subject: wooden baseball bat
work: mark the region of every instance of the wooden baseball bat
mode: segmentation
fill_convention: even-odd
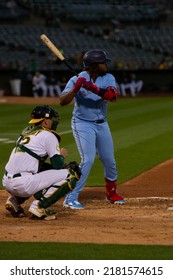
[[[65,59],[65,58],[59,50],[52,42],[45,34],[42,34],[40,37],[40,38],[47,46],[56,56],[57,57],[73,72],[77,77],[78,75],[74,69]]]

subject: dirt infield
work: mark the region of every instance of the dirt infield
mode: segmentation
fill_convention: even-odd
[[[46,104],[48,105],[59,104],[59,99],[58,97],[52,98],[42,98],[44,97],[37,98],[29,97],[13,96],[1,96],[0,99],[0,104],[33,104],[38,105],[42,104],[42,105]]]
[[[52,207],[58,211],[57,219],[52,221],[38,220],[33,220],[27,211],[31,200],[24,203],[24,208],[29,217],[23,218],[13,218],[6,210],[4,206],[8,193],[4,190],[0,191],[0,218],[1,222],[0,231],[0,241],[21,241],[44,242],[74,242],[85,243],[142,244],[152,244],[173,245],[173,212],[166,209],[173,205],[173,178],[172,174],[173,160],[170,160],[162,164],[123,184],[118,186],[119,192],[126,198],[126,205],[118,205],[108,204],[105,200],[105,191],[104,187],[86,187],[81,196],[80,201],[85,204],[85,210],[71,210],[62,208],[62,200]]]

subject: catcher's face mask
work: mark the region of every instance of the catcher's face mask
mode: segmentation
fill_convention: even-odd
[[[52,122],[51,130],[57,131],[56,130],[59,122],[53,119]]]
[[[33,124],[37,125],[38,124],[45,119],[52,119],[52,123],[51,130],[56,130],[57,126],[59,122],[59,116],[58,112],[57,112],[53,109],[46,105],[42,106],[38,106],[35,108],[33,110],[31,114],[32,119],[29,122],[29,124]]]

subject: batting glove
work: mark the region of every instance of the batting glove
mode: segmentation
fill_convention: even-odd
[[[79,77],[76,81],[75,86],[73,88],[73,92],[76,93],[77,93],[86,81],[87,80],[83,77]]]
[[[110,86],[105,89],[100,89],[100,91],[99,95],[105,100],[111,101],[115,101],[117,98],[119,94],[119,91],[117,90],[118,89],[112,86]]]
[[[85,88],[87,90],[92,92],[96,94],[99,94],[100,90],[100,88],[95,85],[97,84],[92,83],[94,82],[88,81],[83,84],[83,88]]]
[[[118,91],[115,87],[111,86],[106,88],[107,89],[100,88],[92,82],[90,81],[83,83],[83,88],[85,88],[85,89],[90,91],[98,95],[104,99],[105,100],[111,101],[116,100],[116,99],[118,95]]]

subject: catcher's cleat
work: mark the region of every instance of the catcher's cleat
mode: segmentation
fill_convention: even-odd
[[[15,197],[14,196],[10,196],[7,200],[6,204],[5,205],[6,210],[10,212],[12,216],[18,218],[22,218],[27,216],[24,211],[24,210],[18,203]]]
[[[116,204],[124,204],[125,202],[126,201],[122,198],[124,197],[121,197],[118,193],[117,194],[115,190],[113,190],[108,194],[107,192],[106,196],[106,200],[111,203]]]
[[[39,208],[37,206],[37,208],[30,206],[29,210],[27,210],[35,216],[42,219],[49,220],[55,220],[56,218],[56,216],[57,212],[55,211],[47,210],[49,209]]]

